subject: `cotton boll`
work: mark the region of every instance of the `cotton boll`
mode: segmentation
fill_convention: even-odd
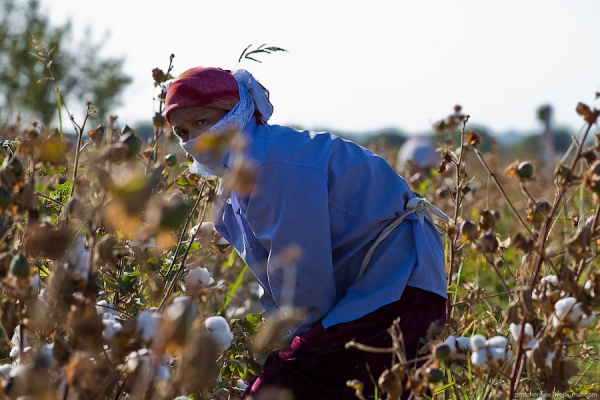
[[[509,329],[513,339],[516,341],[518,340],[520,332],[521,326],[520,324],[511,323],[509,326]]]
[[[153,247],[157,247],[155,239],[151,237],[146,240],[142,242],[136,236],[133,240],[127,241],[127,245],[126,246],[130,251],[131,253],[131,248],[134,247],[138,247],[143,251],[148,248]]]
[[[190,398],[185,396],[179,396],[174,399],[175,400],[190,400]]]
[[[104,339],[109,340],[113,338],[115,334],[115,333],[119,332],[122,328],[122,326],[120,323],[113,319],[107,318],[108,319],[103,319],[102,322],[103,323],[105,328],[104,329],[102,335]]]
[[[136,332],[140,337],[142,341],[147,343],[150,341],[157,331],[158,325],[156,320],[155,313],[146,310],[139,314],[136,321]]]
[[[526,323],[525,326],[525,335],[529,337],[534,337],[533,327],[532,326],[530,323]]]
[[[532,339],[528,341],[526,345],[526,349],[529,350],[533,349],[533,348],[538,342],[538,340],[534,339]]]
[[[9,375],[10,378],[14,378],[23,374],[26,370],[26,366],[22,365],[23,364],[19,364],[14,366],[12,366],[14,367],[10,370]]]
[[[472,353],[471,356],[471,361],[472,365],[480,365],[484,363],[486,361],[487,357],[487,353],[485,348],[480,348]]]
[[[220,246],[227,246],[231,244],[225,239],[225,238],[221,236],[215,241],[215,245]]]
[[[585,314],[580,319],[577,324],[577,328],[585,328],[589,327],[592,322],[596,317],[596,313],[593,310],[589,316]]]
[[[504,349],[506,346],[508,342],[507,338],[502,336],[495,336],[495,337],[488,339],[485,343],[487,346],[496,348],[500,348]]]
[[[471,336],[470,341],[472,349],[476,351],[485,347],[486,345],[486,340],[484,336],[478,334],[476,335]]]
[[[85,246],[84,238],[82,236],[78,236],[68,253],[66,260],[71,265],[76,265],[81,254],[84,250]]]
[[[465,337],[459,337],[457,338],[456,339],[456,347],[458,351],[466,352],[468,351],[472,351],[473,349],[470,341],[469,338]]]
[[[451,350],[454,353],[456,353],[457,349],[456,345],[456,341],[455,337],[451,335],[452,336],[448,336],[444,342]]]
[[[103,316],[104,317],[105,315],[109,315],[113,317],[118,317],[120,314],[120,312],[114,309],[112,304],[109,303],[105,300],[101,300],[96,303],[96,309],[99,315]]]
[[[230,330],[229,326],[227,322],[223,317],[219,316],[214,316],[206,319],[205,324],[206,328],[210,330],[214,330],[223,332],[230,331]]]
[[[13,368],[11,364],[4,364],[0,366],[0,377],[4,378],[8,377],[10,373],[12,368]]]
[[[506,353],[504,348],[494,347],[488,347],[487,351],[488,350],[492,358],[497,360],[504,361],[506,356]]]
[[[548,352],[547,356],[546,357],[545,362],[546,366],[550,367],[551,369],[552,365],[552,362],[555,355],[555,352]]]
[[[170,305],[165,312],[165,316],[167,320],[172,321],[179,319],[183,314],[187,308],[190,301],[190,298],[186,296],[177,296]]]
[[[170,370],[168,366],[166,365],[159,365],[156,370],[155,376],[155,380],[162,381],[168,381],[170,377]]]
[[[206,318],[205,325],[210,334],[212,339],[216,342],[217,347],[219,351],[225,351],[230,347],[233,340],[233,335],[230,330],[229,326],[227,322],[223,317],[219,316],[215,316]]]
[[[233,340],[233,335],[231,332],[227,333],[223,333],[218,331],[209,331],[211,337],[215,343],[218,351],[225,351],[230,347]]]
[[[542,284],[545,283],[551,284],[555,286],[558,286],[559,284],[559,280],[557,276],[555,275],[549,275],[541,278],[541,282]]]
[[[577,323],[584,315],[585,314],[583,309],[581,305],[581,303],[577,303],[571,310],[567,317],[567,320],[572,323]]]
[[[248,384],[244,381],[242,379],[238,379],[236,386],[238,388],[243,389],[241,390],[246,390],[248,386]]]
[[[37,296],[38,294],[39,289],[40,285],[40,279],[39,274],[36,274],[31,278],[30,283],[30,287],[31,291],[30,291],[32,295]]]
[[[567,297],[557,301],[555,304],[555,311],[556,317],[561,318],[574,303],[575,305],[576,299],[572,297]]]
[[[209,236],[213,237],[212,236],[213,232],[215,228],[213,222],[206,221],[208,222],[203,222],[203,223],[192,227],[189,232],[190,236],[194,236],[197,238]]]
[[[198,267],[198,268],[191,269],[185,277],[184,281],[187,286],[194,287],[200,285],[207,285],[213,281],[207,268]]]
[[[24,349],[30,346],[27,333],[23,333],[21,338],[21,325],[17,325],[14,331],[11,341],[13,347],[10,352],[10,357],[15,357],[19,355],[21,349]],[[22,338],[22,343],[21,341]]]

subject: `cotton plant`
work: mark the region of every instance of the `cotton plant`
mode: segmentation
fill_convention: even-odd
[[[105,340],[109,340],[113,338],[115,334],[121,330],[122,326],[120,322],[116,318],[121,314],[113,308],[112,304],[109,304],[106,300],[102,300],[96,303],[96,309],[99,315],[101,316],[104,327],[102,335]]]
[[[152,248],[157,247],[156,241],[154,237],[150,237],[145,240],[140,240],[140,238],[136,237],[132,239],[127,241],[126,244],[126,249],[133,253],[133,247],[138,247],[143,251],[149,248]]]
[[[218,351],[224,351],[228,349],[231,345],[233,341],[234,337],[227,322],[223,317],[219,316],[215,316],[206,318],[205,325],[209,333],[211,338],[215,343]]]
[[[149,343],[154,336],[158,332],[159,322],[161,316],[156,313],[151,311],[145,310],[138,315],[136,322],[136,334],[138,334],[141,340],[146,343]]]
[[[444,344],[449,347],[450,351],[454,354],[459,353],[465,354],[468,352],[472,351],[472,347],[469,338],[465,337],[457,337],[450,335],[445,339]]]
[[[195,237],[195,240],[199,240],[202,246],[208,246],[211,241],[219,248],[229,247],[229,242],[226,241],[216,230],[213,222],[207,221],[192,227],[189,232],[190,237]]]
[[[575,328],[580,329],[589,327],[594,319],[596,318],[596,314],[593,310],[588,314],[584,309],[583,305],[573,297],[567,297],[557,301],[554,306],[555,311],[552,317],[552,325],[557,328],[561,323],[563,321],[568,323]]]
[[[508,343],[508,339],[503,336],[495,336],[486,340],[485,336],[477,334],[471,337],[470,340],[472,349],[471,358],[471,363],[474,365],[479,365],[485,368],[490,360],[496,360],[503,362],[509,360],[508,354],[506,347]]]
[[[199,287],[203,285],[208,285],[214,282],[214,279],[210,275],[210,273],[207,268],[198,267],[196,268],[190,269],[186,276],[184,278],[184,282],[186,286],[193,289]]]
[[[532,325],[526,322],[524,330],[524,336],[522,342],[526,350],[530,350],[536,345],[538,341],[534,337],[534,333]],[[515,343],[518,343],[521,328],[521,324],[510,323],[509,330],[511,334],[512,338]]]
[[[174,359],[167,353],[159,356],[149,349],[143,348],[132,352],[127,356],[126,367],[126,372],[131,373],[137,372],[140,375],[148,377],[152,374],[152,379],[156,381],[168,381],[170,377],[170,366]]]
[[[75,271],[86,283],[89,277],[88,268],[88,263],[90,259],[91,253],[87,250],[85,250],[85,242],[83,236],[78,236],[75,241],[71,248],[67,254],[66,259],[68,268]]]

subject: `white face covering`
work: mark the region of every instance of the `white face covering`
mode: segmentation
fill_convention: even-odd
[[[240,99],[236,105],[220,120],[208,130],[198,137],[184,142],[180,140],[180,146],[189,154],[193,157],[194,162],[189,168],[190,172],[207,176],[213,176],[222,177],[229,169],[228,165],[231,152],[231,148],[227,143],[224,151],[219,151],[202,145],[207,135],[215,137],[217,140],[232,131],[241,132],[253,116],[254,112],[254,102],[247,90],[242,84],[238,82],[238,86],[240,95]]]

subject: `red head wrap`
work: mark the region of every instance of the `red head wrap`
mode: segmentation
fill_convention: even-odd
[[[168,123],[169,115],[171,111],[177,108],[188,107],[200,107],[213,108],[225,110],[231,110],[240,99],[237,81],[229,71],[220,68],[206,67],[196,67],[187,70],[178,76],[168,88],[165,101],[165,116]]]

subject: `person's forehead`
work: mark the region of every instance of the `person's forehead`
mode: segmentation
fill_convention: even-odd
[[[202,107],[182,107],[172,111],[170,117],[171,125],[175,126],[194,119],[200,116],[210,113],[214,109]]]

